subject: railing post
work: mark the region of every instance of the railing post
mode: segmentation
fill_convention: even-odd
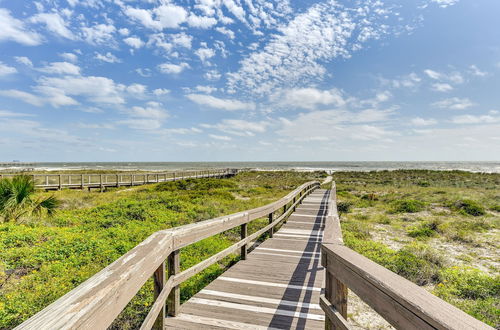
[[[100,192],[103,192],[104,191],[103,180],[103,176],[104,175],[100,174]]]
[[[62,177],[59,173],[58,178],[58,190],[61,190],[62,188]]]
[[[47,174],[45,177],[45,185],[48,186],[49,184],[49,178]]]
[[[116,178],[116,186],[118,189],[120,181],[120,177],[117,173]]]
[[[173,181],[176,181],[176,174],[177,173],[173,172]]]
[[[274,228],[275,227],[271,227],[269,230],[269,238],[273,238]],[[273,213],[271,212],[268,217],[269,219],[269,223],[270,225],[273,221]]]
[[[287,211],[287,205],[286,203],[283,207],[283,213],[284,215]],[[285,217],[284,222],[285,224],[287,222],[287,218],[289,217]]]
[[[347,307],[348,287],[341,282],[328,271],[327,264],[327,256],[323,254],[322,259],[322,266],[325,267],[326,272],[325,273],[325,297],[335,308],[342,316],[347,321]],[[337,329],[333,322],[327,318],[325,318],[325,330],[333,330]]]
[[[82,173],[81,178],[81,190],[84,190],[84,176]]]
[[[178,284],[177,286],[173,287],[167,299],[167,312],[168,316],[177,316],[179,312],[180,304],[180,288]],[[168,276],[174,276],[180,272],[180,259],[179,250],[174,250],[169,256],[167,260],[168,266]]]
[[[245,223],[241,225],[240,228],[241,239],[245,239],[247,236],[247,223]],[[241,260],[246,260],[247,256],[247,250],[248,246],[249,245],[245,244],[241,247]]]
[[[294,204],[293,208],[293,212],[297,211],[296,210],[296,205],[294,205],[296,201],[296,195],[293,199],[293,206]]]
[[[159,176],[160,175],[156,174],[156,181],[158,184],[159,180]]]
[[[165,266],[165,262],[163,262],[158,268],[155,272],[153,277],[154,283],[154,300],[156,301],[162,290],[164,286],[166,281]],[[152,328],[158,330],[164,330],[164,322],[166,315],[165,313],[166,309],[164,304]]]
[[[135,179],[135,175],[131,174],[131,186],[135,185],[134,184]]]

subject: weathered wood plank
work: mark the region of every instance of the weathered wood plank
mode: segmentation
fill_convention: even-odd
[[[345,284],[389,322],[397,328],[412,329],[492,329],[492,328],[428,292],[422,288],[342,245],[328,244],[322,246],[322,253],[327,256],[327,270]]]
[[[346,317],[341,314],[334,306],[335,305],[331,304],[323,295],[321,296],[320,297],[320,305],[322,309],[325,313],[329,320],[333,323],[332,326],[333,329],[348,330],[350,329],[349,325],[347,322]]]

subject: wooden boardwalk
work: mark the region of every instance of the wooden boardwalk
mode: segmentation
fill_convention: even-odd
[[[239,262],[180,307],[180,313],[175,317],[167,317],[165,328],[180,329],[324,329],[325,317],[319,305],[319,301],[324,279],[324,270],[321,265],[320,251],[329,194],[329,190],[316,190],[304,199],[280,230],[274,233],[273,238],[268,239],[248,254],[247,259]]]

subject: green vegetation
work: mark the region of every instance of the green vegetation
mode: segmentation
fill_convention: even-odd
[[[500,327],[500,268],[499,246],[500,238],[500,215],[498,209],[500,201],[500,174],[487,174],[447,171],[402,170],[396,171],[362,172],[339,172],[334,174],[340,203],[351,203],[350,212],[340,213],[345,244],[376,262],[425,288],[473,316],[495,327]]]
[[[21,175],[10,178],[6,178],[0,179],[0,220],[7,222],[15,222],[20,220],[24,217],[28,217],[34,215],[40,217],[44,215],[53,215],[59,203],[57,199],[53,196],[38,198],[34,199],[33,196],[35,193],[35,185],[31,177],[22,175]]]
[[[414,213],[422,211],[426,205],[422,202],[417,200],[409,199],[407,200],[398,200],[393,202],[392,205],[392,212],[397,213]]]
[[[22,224],[8,222],[0,224],[0,329],[12,328],[51,303],[121,256],[157,230],[179,226],[267,204],[285,195],[302,183],[324,177],[324,173],[268,172],[246,172],[229,179],[207,179],[189,180],[130,188],[112,189],[105,193],[65,190],[53,193],[60,202],[59,211],[52,217],[39,218],[35,213],[26,218]],[[239,239],[239,228],[200,241],[181,250],[181,269],[186,269],[229,246]],[[113,329],[136,329],[149,310],[153,301],[153,284],[150,279],[113,324]],[[186,300],[222,272],[232,263],[238,260],[238,256],[233,255],[187,281],[181,287],[182,300]],[[253,221],[248,228],[250,234],[267,224],[267,219]],[[34,200],[45,199],[53,195],[40,192],[33,196]]]

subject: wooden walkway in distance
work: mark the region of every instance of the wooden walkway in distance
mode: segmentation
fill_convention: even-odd
[[[240,261],[181,306],[179,316],[166,318],[165,326],[169,329],[324,329],[325,317],[319,305],[319,297],[324,286],[324,270],[321,265],[320,250],[328,201],[329,191],[319,189],[308,195],[290,216],[285,224],[274,234],[273,238],[269,238],[248,254],[247,259]]]

